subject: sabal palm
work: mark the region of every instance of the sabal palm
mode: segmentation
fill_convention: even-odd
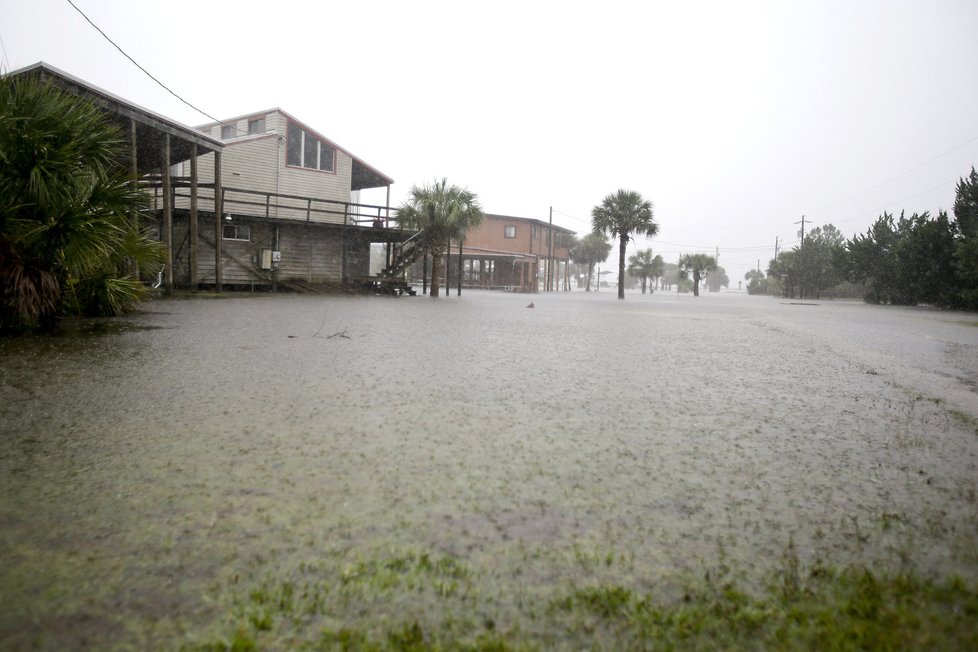
[[[680,271],[683,276],[692,275],[693,287],[694,296],[699,296],[699,283],[704,277],[717,268],[717,264],[715,258],[706,254],[688,254],[681,256],[679,263]]]
[[[651,237],[657,235],[659,226],[654,219],[652,202],[643,198],[638,192],[621,189],[605,197],[601,204],[592,209],[592,223],[595,230],[610,233],[612,237],[618,237],[620,241],[618,299],[624,299],[624,288],[626,249],[629,240],[633,234]]]
[[[645,294],[647,281],[654,279],[661,275],[663,266],[663,262],[661,256],[654,256],[651,249],[641,250],[629,257],[628,273],[641,279],[642,286],[642,293]]]
[[[0,327],[20,327],[54,322],[62,313],[117,314],[133,308],[146,291],[138,280],[126,277],[123,270],[134,262],[149,265],[159,260],[159,247],[131,219],[144,204],[144,197],[127,177],[124,166],[126,149],[122,134],[93,104],[69,95],[33,77],[10,78],[0,78]]]
[[[572,259],[575,263],[587,265],[588,273],[585,291],[590,291],[591,281],[595,265],[606,260],[612,246],[604,233],[593,231],[576,242],[570,253]]]
[[[398,210],[397,219],[402,227],[416,229],[424,232],[426,246],[432,257],[432,276],[430,296],[436,298],[439,294],[439,281],[441,276],[443,256],[447,253],[451,239],[462,239],[469,228],[482,222],[483,214],[476,194],[466,189],[450,184],[444,178],[430,185],[416,186],[412,187],[408,199]]]

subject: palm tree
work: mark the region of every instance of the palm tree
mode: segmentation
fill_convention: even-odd
[[[679,265],[680,271],[685,279],[691,272],[693,283],[693,290],[694,296],[699,296],[699,282],[718,267],[715,258],[706,254],[686,254],[680,258]]]
[[[600,232],[592,232],[577,241],[570,252],[571,257],[576,264],[586,264],[588,271],[585,291],[590,291],[591,280],[595,265],[606,260],[612,246],[605,235]]]
[[[108,120],[97,107],[34,77],[7,77],[0,78],[0,330],[54,325],[65,314],[109,315],[130,311],[148,292],[143,284],[125,273],[135,265],[152,266],[159,262],[160,247],[130,218],[145,205],[146,197],[126,174],[127,149],[122,131]]]
[[[657,235],[659,226],[654,220],[652,202],[643,198],[640,193],[619,189],[616,194],[607,195],[601,204],[592,210],[592,222],[594,230],[610,233],[612,237],[620,238],[618,292],[618,299],[624,299],[625,263],[627,242],[633,233],[651,237]]]
[[[641,279],[642,294],[646,294],[646,284],[648,280],[650,287],[653,280],[661,276],[663,268],[663,261],[661,257],[657,255],[653,257],[651,249],[641,250],[629,257],[629,265],[627,270],[630,275]]]
[[[448,250],[451,239],[461,240],[469,228],[483,221],[483,214],[475,193],[447,183],[447,178],[427,186],[412,186],[408,200],[398,209],[398,221],[402,227],[413,228],[424,232],[425,245],[432,256],[432,276],[430,297],[439,297],[439,282],[442,272],[442,259]]]

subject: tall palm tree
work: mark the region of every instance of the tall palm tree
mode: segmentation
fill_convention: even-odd
[[[632,234],[643,235],[650,237],[657,235],[659,226],[654,219],[652,202],[644,199],[640,193],[621,189],[605,197],[601,204],[592,209],[592,223],[595,230],[609,233],[620,240],[619,263],[618,298],[624,299],[625,264],[627,244]]]
[[[717,269],[717,264],[715,258],[706,254],[687,254],[680,257],[679,263],[680,271],[685,278],[690,274],[692,275],[694,296],[699,296],[699,283],[703,279],[711,272]]]
[[[49,83],[30,76],[14,78],[8,75],[0,79],[0,329],[53,325],[63,314],[117,314],[131,310],[147,291],[138,280],[125,274],[134,264],[157,265],[160,246],[131,221],[131,215],[145,205],[145,196],[128,177],[125,167],[127,152],[123,134],[95,105],[62,92]]]
[[[647,280],[650,286],[653,280],[661,276],[663,267],[663,261],[660,255],[653,256],[652,249],[641,250],[629,257],[628,273],[641,279],[642,294],[646,294],[646,286]]]
[[[468,190],[447,183],[447,178],[429,185],[413,186],[408,199],[398,210],[397,218],[401,226],[420,230],[424,232],[426,247],[432,256],[432,276],[430,297],[439,297],[439,281],[442,274],[442,266],[443,256],[447,253],[451,239],[462,239],[469,228],[482,222],[483,214],[476,194]]]

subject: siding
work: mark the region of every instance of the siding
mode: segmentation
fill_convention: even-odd
[[[277,110],[265,114],[266,135],[240,136],[227,142],[222,157],[222,183],[225,188],[237,188],[266,193],[274,193],[323,200],[311,206],[321,212],[307,212],[308,204],[302,200],[278,199],[279,208],[271,207],[269,216],[285,219],[332,223],[344,223],[343,204],[351,200],[353,158],[335,146],[335,172],[329,172],[286,166],[286,143],[287,117]],[[264,197],[231,193],[224,195],[228,204],[224,212],[233,214],[265,216]],[[214,155],[209,154],[198,158],[198,176],[201,183],[213,183]],[[213,210],[210,190],[201,191],[200,210]],[[246,134],[249,120],[262,115],[258,114],[238,120],[234,123],[239,133]],[[219,137],[221,125],[215,124],[202,127],[201,131]],[[180,176],[190,176],[190,163],[186,162],[177,167]],[[178,208],[189,208],[189,198],[178,198],[174,205]],[[246,206],[240,201],[255,201],[263,206]]]
[[[276,227],[279,232],[279,246],[281,261],[277,269],[277,280],[295,279],[308,282],[339,285],[343,279],[343,239],[338,230],[313,224],[304,224],[240,221],[250,226],[250,241],[222,240],[222,260],[223,282],[229,285],[271,284],[271,272],[257,268],[261,249],[272,249]],[[190,278],[189,216],[182,213],[174,216],[174,278],[178,285],[189,285]],[[205,285],[214,284],[213,218],[201,216],[199,220],[199,283]],[[367,275],[369,263],[369,242],[362,242],[353,237],[347,240],[347,276]]]
[[[543,257],[548,256],[548,244],[547,235],[549,227],[545,224],[534,223],[521,219],[509,218],[502,216],[486,215],[482,223],[468,232],[464,243],[466,247],[482,248],[494,250],[536,255]],[[569,258],[569,250],[566,246],[556,246],[558,242],[563,245],[569,236],[566,232],[562,234],[558,227],[554,227],[555,246],[553,251],[554,257],[563,260]],[[505,238],[505,226],[513,226],[516,230],[516,238]],[[534,228],[536,233],[533,238]]]

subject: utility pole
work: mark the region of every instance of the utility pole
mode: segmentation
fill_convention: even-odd
[[[549,207],[549,238],[548,257],[546,290],[551,292],[554,273],[553,266],[553,254],[554,242],[552,224],[552,206]]]
[[[776,237],[775,250],[774,258],[775,262],[777,262],[779,251],[779,239],[777,235]]]
[[[794,224],[801,224],[801,244],[799,248],[800,252],[803,250],[804,242],[805,220],[805,215],[802,215],[800,223],[799,221]]]
[[[717,246],[715,249],[715,261],[718,266],[719,264],[719,251]]]

